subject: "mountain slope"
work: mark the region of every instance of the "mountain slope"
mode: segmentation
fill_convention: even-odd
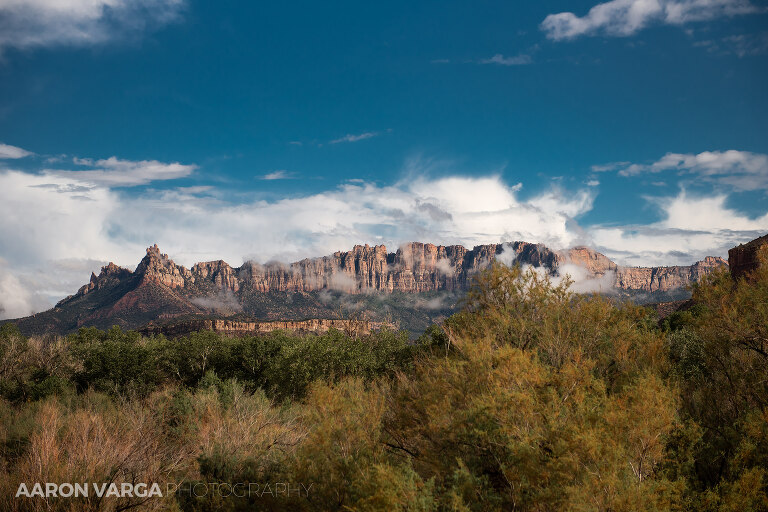
[[[150,247],[134,272],[109,263],[75,294],[62,300],[51,310],[15,321],[26,334],[67,333],[83,326],[138,328],[150,322],[205,315],[226,316],[238,315],[267,320],[301,320],[309,318],[334,318],[352,311],[368,311],[374,320],[393,321],[410,330],[418,330],[435,320],[454,311],[475,275],[496,260],[509,264],[529,265],[540,268],[554,276],[568,272],[578,278],[581,291],[615,290],[628,294],[677,293],[712,270],[726,264],[721,258],[708,258],[689,267],[622,268],[603,255],[584,246],[556,252],[540,244],[515,242],[479,246],[472,248],[416,243],[405,244],[394,253],[388,253],[385,246],[356,246],[350,251],[288,264],[247,262],[237,269],[222,261],[197,263],[190,269],[176,264],[155,245]]]

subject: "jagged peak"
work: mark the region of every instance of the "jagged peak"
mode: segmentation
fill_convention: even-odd
[[[108,265],[102,267],[100,272],[99,277],[115,275],[120,275],[126,273],[130,273],[129,270],[119,266],[112,262],[109,262]]]
[[[169,257],[168,255],[161,252],[156,243],[146,249],[146,254],[137,267],[135,271],[136,274],[143,274],[153,269],[175,267],[176,265]]]

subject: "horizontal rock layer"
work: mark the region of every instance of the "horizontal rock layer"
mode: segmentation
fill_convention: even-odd
[[[724,259],[709,257],[690,266],[632,268],[619,266],[603,255],[584,246],[556,252],[541,244],[515,243],[482,245],[469,249],[459,245],[447,246],[419,243],[407,243],[392,254],[383,246],[356,246],[350,251],[288,264],[247,262],[237,269],[222,261],[197,263],[190,269],[177,265],[155,246],[148,248],[146,255],[133,273],[111,264],[103,268],[99,276],[92,275],[90,283],[80,289],[74,298],[120,280],[131,279],[161,284],[186,296],[207,296],[224,291],[235,294],[282,291],[307,292],[321,290],[334,290],[352,293],[362,293],[371,291],[416,293],[443,290],[464,290],[468,288],[474,275],[498,260],[508,264],[520,264],[541,268],[555,276],[563,264],[577,265],[585,269],[588,278],[601,278],[609,274],[615,287],[622,290],[667,291],[688,286],[716,268],[727,265]]]
[[[331,329],[335,329],[351,335],[366,335],[385,328],[395,328],[390,323],[361,320],[339,319],[313,319],[297,321],[240,321],[224,319],[200,319],[176,323],[159,325],[151,324],[139,330],[143,335],[153,335],[162,334],[169,337],[183,336],[192,332],[207,331],[212,331],[230,336],[242,336],[268,333],[277,330],[304,333],[308,332],[317,333],[325,333]]]

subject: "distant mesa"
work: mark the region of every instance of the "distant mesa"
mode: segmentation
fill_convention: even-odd
[[[351,311],[368,311],[371,321],[392,322],[415,332],[456,310],[460,297],[470,286],[474,276],[497,260],[510,264],[531,265],[554,275],[576,268],[580,269],[582,282],[600,284],[594,291],[647,295],[661,294],[665,300],[675,300],[690,285],[715,269],[728,266],[722,258],[709,257],[690,266],[631,268],[619,266],[604,255],[587,247],[578,247],[556,252],[543,245],[518,241],[509,243],[482,245],[469,249],[459,245],[446,246],[415,242],[406,244],[389,253],[385,246],[356,245],[352,250],[287,264],[247,262],[235,269],[222,260],[198,263],[189,268],[178,265],[155,245],[149,248],[134,272],[110,263],[74,294],[62,300],[51,310],[15,321],[26,334],[67,333],[85,326],[108,328],[115,324],[127,329],[137,329],[149,324],[183,318],[231,318],[235,316],[265,322],[339,318],[345,308]]]
[[[392,324],[384,322],[373,322],[368,320],[355,318],[347,319],[315,319],[295,321],[255,321],[224,319],[189,319],[176,322],[162,323],[151,322],[138,331],[145,336],[161,334],[169,338],[173,338],[200,331],[211,331],[229,336],[241,336],[263,334],[279,330],[297,333],[325,333],[332,329],[340,330],[350,336],[367,335],[375,331],[395,328]]]

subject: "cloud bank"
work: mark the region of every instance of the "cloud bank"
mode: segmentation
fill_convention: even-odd
[[[109,180],[84,186],[81,173],[37,174],[8,170],[0,172],[0,239],[14,241],[0,248],[0,256],[8,262],[0,271],[3,276],[12,276],[15,281],[6,283],[0,298],[6,317],[27,314],[76,290],[106,260],[130,267],[136,264],[147,246],[156,242],[181,264],[224,258],[235,266],[247,259],[263,262],[276,259],[286,261],[328,254],[361,243],[386,244],[394,249],[403,242],[418,240],[440,243],[472,245],[507,240],[539,240],[557,248],[574,244],[578,236],[567,227],[574,217],[591,209],[593,190],[566,191],[554,189],[524,202],[517,198],[518,187],[509,187],[499,177],[423,179],[384,187],[369,183],[347,184],[318,194],[269,202],[257,200],[239,205],[195,193],[194,189],[148,190],[137,196],[123,193],[108,187]],[[72,276],[58,286],[38,282],[55,263],[63,259],[92,262],[84,268],[72,268]],[[11,297],[19,297],[17,283],[37,295],[24,299],[26,306],[7,307]]]
[[[632,35],[651,25],[657,24],[678,25],[758,12],[759,8],[754,5],[748,0],[614,0],[593,6],[586,15],[580,17],[570,11],[548,15],[542,23],[541,28],[548,38],[556,41],[569,40],[582,36],[601,35],[619,37]]]
[[[620,170],[618,175],[631,176],[646,173],[658,173],[666,171],[676,171],[680,174],[691,174],[707,181],[731,187],[737,191],[768,190],[768,155],[743,151],[729,150],[727,151],[708,151],[697,154],[668,153],[652,164],[632,164]]]
[[[142,33],[177,20],[184,5],[184,0],[0,0],[0,51],[8,46],[23,49],[61,45],[74,46],[89,46],[104,43],[114,39]]]
[[[675,197],[648,198],[649,204],[661,213],[661,221],[644,225],[579,226],[579,217],[592,210],[598,186],[582,185],[569,189],[557,185],[521,200],[521,184],[510,185],[498,176],[417,178],[384,185],[357,180],[314,194],[269,201],[254,199],[237,202],[209,186],[164,189],[130,189],[125,186],[186,176],[194,165],[166,164],[150,160],[135,162],[112,158],[104,160],[75,160],[89,170],[27,172],[9,169],[0,170],[0,240],[7,241],[0,248],[0,318],[18,317],[46,309],[81,286],[108,261],[133,269],[148,246],[156,242],[180,264],[223,259],[236,266],[245,261],[289,261],[330,254],[362,243],[386,244],[392,251],[405,242],[416,241],[469,246],[519,240],[543,243],[555,250],[582,244],[594,247],[622,265],[689,264],[708,255],[724,255],[727,248],[768,232],[768,213],[755,219],[727,207],[727,195],[692,196],[681,190]],[[698,172],[727,181],[728,174],[713,169],[731,168],[733,175],[760,177],[761,155],[711,152],[707,154],[666,156],[641,172],[673,168],[681,172]],[[342,290],[348,283],[336,283]]]

